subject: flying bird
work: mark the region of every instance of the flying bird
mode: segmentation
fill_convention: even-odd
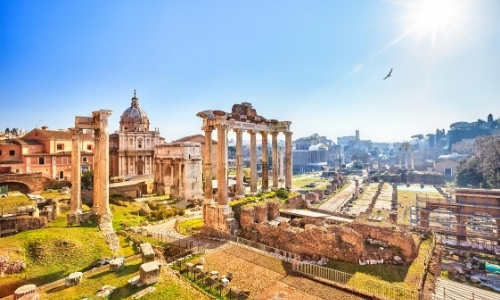
[[[391,76],[392,71],[392,67],[390,71],[385,78],[382,80],[384,80]]]

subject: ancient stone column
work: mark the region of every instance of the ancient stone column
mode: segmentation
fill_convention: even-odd
[[[257,148],[256,143],[256,132],[252,130],[247,130],[250,135],[250,192],[254,195],[257,191],[257,169],[256,152]]]
[[[279,149],[279,179],[280,183],[279,187],[282,188],[283,188],[284,174],[284,168],[285,170],[284,163],[284,150],[281,146]]]
[[[93,190],[93,205],[92,210],[98,213],[100,212],[101,190],[99,187],[100,185],[100,179],[101,173],[99,169],[101,157],[101,152],[100,147],[101,149],[100,134],[100,129],[94,129],[94,149],[93,172],[93,180],[92,184]]]
[[[402,152],[400,147],[398,152],[399,154],[399,168],[402,168]]]
[[[212,127],[208,128],[204,128],[205,134],[205,146],[203,155],[204,165],[203,167],[205,184],[204,187],[204,198],[205,196],[204,204],[209,204],[213,203],[213,197],[212,174],[212,160],[211,162],[212,154]]]
[[[227,190],[227,167],[225,157],[226,159],[227,145],[226,134],[227,126],[222,124],[217,126],[218,140],[217,148],[218,166],[217,183],[218,181],[218,195],[217,199],[219,207],[228,207]]]
[[[80,147],[81,143],[82,129],[70,128],[72,135],[71,172],[71,184],[72,182],[71,192],[70,215],[74,215],[82,213],[81,192],[81,151]]]
[[[268,133],[264,131],[261,131],[262,139],[262,190],[267,191],[269,187],[268,184],[268,149],[267,147]]]
[[[243,159],[242,150],[243,146],[242,141],[242,135],[243,131],[239,129],[235,129],[236,135],[236,190],[236,198],[240,198],[244,197],[244,193],[243,176],[244,176],[243,169]]]
[[[271,132],[272,140],[272,168],[273,172],[272,177],[273,181],[272,184],[273,188],[278,188],[278,149],[277,140],[278,132]]]
[[[101,191],[100,194],[101,199],[100,204],[100,215],[108,215],[109,219],[105,219],[106,222],[111,222],[111,218],[112,214],[109,205],[109,140],[108,119],[112,112],[108,110],[101,110],[97,113],[99,114],[100,132],[100,150],[99,148],[100,156],[99,166],[100,176],[100,181],[99,185]]]
[[[405,152],[404,157],[404,165],[405,169],[408,169],[408,148],[404,148]]]
[[[292,187],[292,176],[293,172],[292,159],[292,132],[288,131],[289,132],[285,132],[285,144],[286,154],[285,161],[286,165],[285,170],[285,188],[287,189],[291,189]]]
[[[412,147],[410,150],[411,160],[410,164],[411,162],[411,169],[414,169],[414,150]]]

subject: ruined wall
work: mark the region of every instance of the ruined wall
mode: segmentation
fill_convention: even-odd
[[[38,229],[47,226],[48,221],[46,217],[37,217],[25,216],[21,216],[17,218],[17,224],[18,230],[19,232],[24,231]]]
[[[337,226],[319,227],[312,224],[306,225],[304,229],[286,224],[279,226],[272,226],[266,223],[261,224],[254,224],[254,229],[243,231],[245,237],[273,247],[301,255],[302,259],[311,260],[318,260],[323,257],[327,257],[341,260],[357,264],[364,251],[363,237],[352,228]]]
[[[302,195],[297,195],[287,200],[287,204],[285,206],[286,209],[305,208],[306,207],[306,203]]]
[[[408,263],[412,261],[417,257],[418,253],[418,246],[415,242],[412,235],[409,231],[405,230],[395,230],[390,227],[382,227],[375,225],[366,224],[362,223],[354,223],[349,226],[351,227],[365,238],[375,239],[386,243],[392,246],[400,248],[402,252],[401,255],[404,261]]]

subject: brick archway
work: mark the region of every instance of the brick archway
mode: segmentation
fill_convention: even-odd
[[[6,174],[0,175],[0,185],[5,184],[20,184],[24,185],[26,193],[42,192],[45,186],[49,183],[51,179],[42,175],[41,171],[37,173],[21,174]]]

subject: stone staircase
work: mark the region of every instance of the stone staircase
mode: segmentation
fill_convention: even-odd
[[[500,293],[492,292],[464,284],[440,278],[438,278],[435,289],[435,293],[436,299],[465,300],[487,300],[500,299]]]

